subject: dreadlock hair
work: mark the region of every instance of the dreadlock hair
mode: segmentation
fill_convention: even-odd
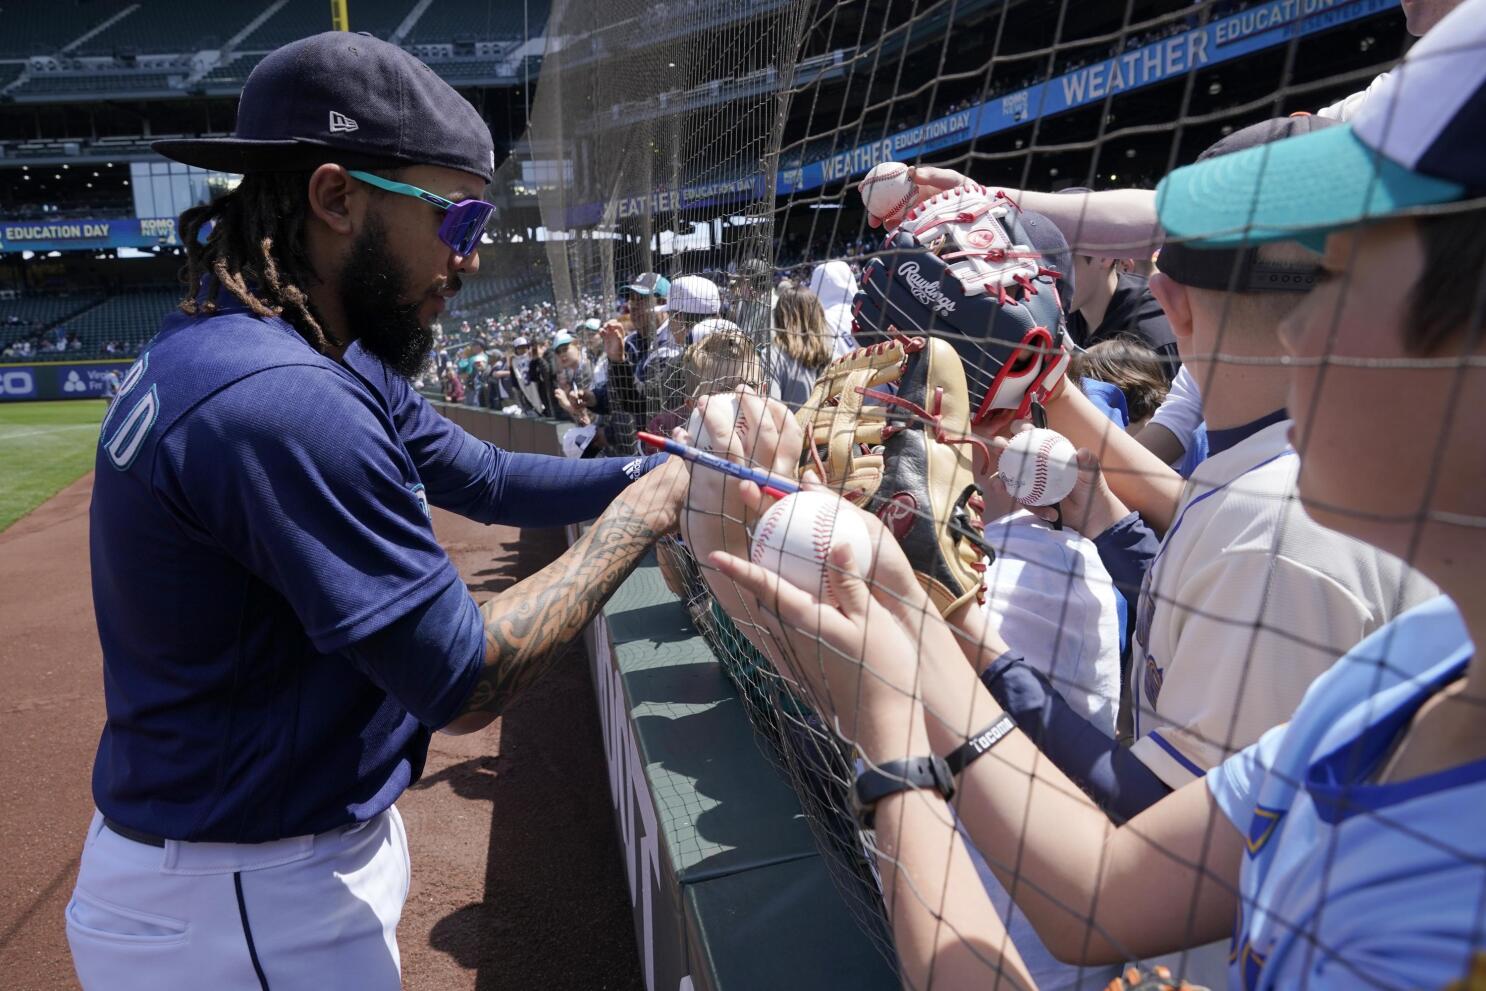
[[[333,342],[320,325],[304,287],[316,281],[304,242],[310,172],[248,172],[236,188],[184,212],[179,219],[180,235],[188,257],[182,276],[187,293],[177,306],[188,315],[216,314],[218,290],[223,288],[258,317],[283,317],[317,350],[323,351]],[[198,239],[202,228],[210,222],[212,226],[204,244]]]

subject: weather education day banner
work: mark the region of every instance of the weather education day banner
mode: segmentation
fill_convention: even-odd
[[[39,252],[129,247],[138,248],[179,245],[174,218],[135,219],[131,218],[91,219],[45,219],[0,221],[0,252],[34,251]]]

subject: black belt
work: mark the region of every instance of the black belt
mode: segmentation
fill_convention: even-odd
[[[103,825],[120,836],[135,842],[155,847],[161,848],[165,847],[165,838],[133,829],[118,823],[105,816],[103,820]]]

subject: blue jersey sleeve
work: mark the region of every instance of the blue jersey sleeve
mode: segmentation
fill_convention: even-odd
[[[1126,822],[1170,793],[1171,789],[1127,748],[1105,734],[1070,707],[1044,674],[1013,655],[1004,655],[982,673],[982,680],[991,694],[1028,737],[1061,771],[1077,784],[1116,822]]]
[[[481,613],[463,582],[456,580],[449,582],[440,593],[374,635],[351,646],[345,651],[369,678],[400,703],[425,726],[439,730],[458,716],[484,664],[484,627]]]
[[[359,382],[337,370],[314,366],[276,366],[243,378],[208,398],[164,436],[155,468],[159,497],[173,503],[174,517],[192,536],[218,546],[280,595],[319,652],[330,653],[376,632],[433,597],[458,576],[435,538],[417,472],[384,410]]]
[[[1138,595],[1146,573],[1159,550],[1160,543],[1150,528],[1136,513],[1132,512],[1093,538],[1093,543],[1115,587],[1131,601]]]
[[[1242,834],[1248,835],[1261,788],[1285,735],[1289,723],[1270,728],[1257,742],[1227,758],[1205,775],[1209,790],[1222,812]]]
[[[444,416],[402,379],[354,347],[347,361],[384,398],[399,437],[414,462],[430,504],[481,523],[528,527],[562,526],[596,518],[625,487],[663,461],[666,455],[576,460],[559,457],[505,451],[474,437]]]

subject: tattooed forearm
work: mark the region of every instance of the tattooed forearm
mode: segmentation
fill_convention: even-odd
[[[481,608],[485,626],[485,664],[462,714],[478,713],[497,714],[518,694],[546,673],[562,649],[573,641],[632,570],[646,551],[670,527],[620,500],[609,509],[584,536],[551,565],[486,602]]]

